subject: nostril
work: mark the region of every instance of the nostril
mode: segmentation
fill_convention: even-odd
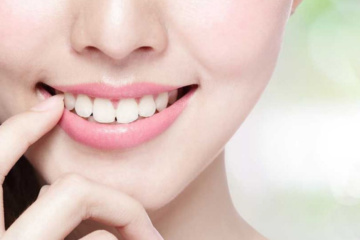
[[[99,49],[93,46],[88,46],[84,49],[82,50],[84,51],[80,53],[83,54],[90,56],[91,57],[93,57],[98,55],[102,52]]]
[[[92,52],[96,52],[99,50],[97,48],[92,46],[89,46],[85,48],[87,50],[85,51]]]
[[[147,46],[142,46],[144,47],[140,47],[139,50],[146,52],[150,51],[154,48]]]

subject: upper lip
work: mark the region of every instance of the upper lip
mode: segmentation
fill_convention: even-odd
[[[155,95],[164,92],[169,92],[185,86],[179,86],[158,84],[149,82],[139,82],[135,83],[121,86],[114,86],[103,83],[87,83],[75,85],[52,85],[51,87],[59,91],[68,93],[79,94],[83,94],[95,98],[106,98],[110,99],[131,98],[139,98],[146,95]]]

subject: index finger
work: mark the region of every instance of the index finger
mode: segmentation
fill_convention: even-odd
[[[53,183],[44,194],[33,203],[10,227],[6,232],[2,240],[19,239],[63,239],[80,224],[83,220],[90,219],[114,227],[127,240],[164,240],[153,225],[144,207],[136,200],[128,195],[110,187],[75,174],[66,174]]]
[[[62,111],[64,106],[63,101],[63,95],[56,95],[45,100],[35,107],[37,108],[15,115],[4,122],[0,127],[0,180],[2,184],[5,177],[16,162],[23,154],[31,144],[35,142],[53,128],[61,117]],[[43,108],[47,106],[47,110]]]
[[[35,142],[53,128],[61,117],[64,106],[63,101],[63,95],[56,95],[43,101],[30,110],[16,115],[5,121],[0,127],[0,183],[2,185],[6,176],[10,170],[31,144]],[[5,230],[3,199],[3,190],[1,186],[0,193],[0,237],[2,236]]]

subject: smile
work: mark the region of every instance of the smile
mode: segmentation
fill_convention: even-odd
[[[101,149],[120,149],[134,147],[142,143],[150,140],[156,137],[166,130],[177,118],[185,108],[191,97],[197,89],[198,85],[189,85],[181,87],[168,86],[149,83],[137,83],[120,87],[115,87],[108,85],[95,83],[66,86],[51,86],[41,83],[36,87],[42,95],[46,98],[56,94],[63,93],[65,97],[65,109],[62,117],[59,122],[59,126],[74,140],[91,147]]]

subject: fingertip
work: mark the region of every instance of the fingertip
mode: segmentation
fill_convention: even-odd
[[[61,106],[64,107],[64,95],[62,94],[58,94],[56,95],[46,99],[34,106],[29,110],[33,111],[40,112],[45,112],[57,109],[58,108]]]

